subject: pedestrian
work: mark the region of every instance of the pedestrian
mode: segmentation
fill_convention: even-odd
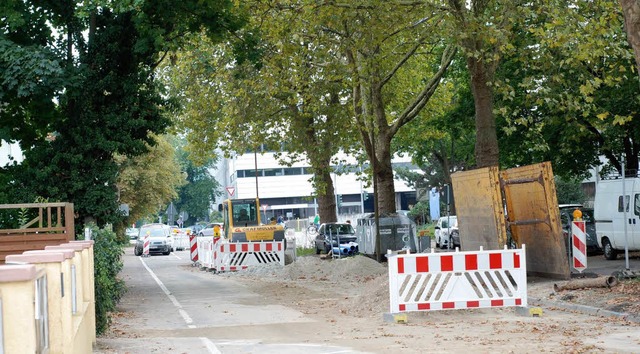
[[[277,223],[279,224],[283,223],[283,220],[282,215],[279,215],[277,219]]]
[[[317,227],[315,228],[319,228],[320,218],[318,214],[316,214],[315,219],[314,217],[313,224]]]

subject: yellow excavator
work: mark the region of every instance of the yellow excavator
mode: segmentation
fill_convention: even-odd
[[[285,240],[285,231],[283,225],[271,224],[263,224],[261,220],[259,198],[253,199],[228,199],[219,205],[219,211],[222,213],[224,221],[223,233],[229,242],[266,241],[281,241]]]

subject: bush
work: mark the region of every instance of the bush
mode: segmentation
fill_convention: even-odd
[[[124,281],[118,278],[119,273],[123,267],[122,255],[124,254],[124,244],[119,242],[115,232],[110,229],[99,229],[95,226],[91,227],[93,232],[94,246],[94,263],[95,291],[96,333],[101,334],[106,331],[110,323],[111,312],[115,311],[118,302],[126,290]]]

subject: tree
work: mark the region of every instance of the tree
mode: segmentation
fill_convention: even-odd
[[[556,177],[555,182],[558,204],[583,204],[587,199],[583,189],[582,188],[581,180],[575,179],[565,179]]]
[[[454,35],[464,53],[470,76],[470,86],[474,97],[476,128],[475,158],[477,167],[497,166],[499,161],[499,150],[496,127],[496,123],[493,111],[495,74],[502,56],[513,49],[511,42],[513,25],[524,17],[523,12],[527,10],[529,3],[509,0],[490,1],[486,0],[448,0],[448,10],[453,16],[455,27]]]
[[[155,215],[167,204],[178,196],[177,190],[186,183],[176,156],[175,150],[165,137],[159,136],[154,136],[155,144],[149,147],[149,152],[129,159],[124,155],[116,155],[114,160],[118,165],[120,173],[117,178],[117,186],[120,203],[129,204],[130,214],[128,218],[130,224],[144,218],[155,219]]]
[[[355,144],[353,129],[348,119],[349,108],[342,98],[345,94],[342,71],[344,67],[332,52],[330,43],[321,42],[316,34],[307,29],[306,18],[299,19],[295,12],[281,11],[256,1],[251,24],[256,26],[242,35],[259,33],[261,57],[258,62],[250,61],[241,64],[228,54],[233,46],[231,42],[213,46],[204,38],[194,38],[190,47],[178,57],[177,64],[167,75],[177,92],[187,99],[181,122],[189,133],[190,150],[202,160],[219,147],[228,154],[260,150],[262,145],[277,151],[285,150],[279,156],[281,163],[288,165],[306,156],[314,173],[312,181],[318,199],[320,218],[328,222],[337,220],[333,184],[331,178],[333,158],[341,149],[348,149]]]
[[[318,28],[325,32],[328,38],[337,42],[348,64],[349,72],[348,82],[351,92],[355,125],[358,129],[361,141],[373,168],[372,172],[377,192],[377,208],[380,214],[394,213],[396,209],[393,171],[391,165],[391,141],[401,128],[414,119],[431,99],[453,59],[456,51],[453,46],[442,40],[443,16],[427,4],[413,3],[392,3],[369,4],[330,4],[317,8],[314,14]],[[421,71],[411,70],[416,66],[420,67]]]
[[[449,70],[449,74],[445,82],[432,99],[431,103],[420,113],[419,117],[404,127],[395,138],[392,144],[395,150],[407,153],[411,156],[412,162],[422,169],[423,173],[418,174],[408,171],[396,171],[396,175],[413,185],[420,188],[440,187],[446,184],[451,184],[451,173],[469,168],[474,165],[474,144],[475,140],[474,113],[474,101],[468,83],[468,76],[463,62],[454,62]]]
[[[624,150],[630,169],[637,170],[639,147],[637,143],[638,131],[639,89],[635,75],[628,75],[634,71],[633,59],[622,32],[622,18],[616,5],[608,2],[580,3],[567,7],[565,3],[549,1],[536,8],[534,14],[528,21],[528,31],[519,31],[513,45],[518,49],[505,58],[502,70],[498,72],[496,110],[502,122],[501,137],[502,160],[505,165],[519,165],[548,160],[553,162],[554,172],[566,178],[588,176],[590,166],[599,165],[599,156],[606,156],[616,170],[621,171],[619,157]]]
[[[183,142],[179,140],[179,143],[173,147],[177,150],[178,160],[182,173],[186,175],[186,183],[178,189],[178,196],[175,202],[175,206],[179,212],[188,212],[190,223],[199,220],[208,220],[210,209],[216,197],[222,195],[221,186],[210,173],[209,170],[214,167],[215,159],[211,159],[206,163],[202,165],[196,165],[190,158],[188,152],[184,150]]]
[[[640,77],[640,0],[619,0],[621,6],[623,11],[624,21],[624,27],[627,35],[627,39],[635,54],[636,72]]]
[[[116,153],[127,156],[142,155],[154,142],[149,132],[162,133],[170,123],[163,113],[168,104],[154,80],[154,71],[157,64],[168,51],[174,48],[185,33],[205,28],[212,37],[218,38],[240,27],[242,22],[232,5],[225,1],[202,2],[190,0],[175,3],[166,1],[137,3],[98,1],[89,4],[51,0],[37,2],[11,0],[3,3],[3,18],[0,42],[2,67],[10,68],[1,72],[1,86],[0,135],[10,141],[19,141],[25,157],[25,162],[2,171],[10,175],[12,184],[4,187],[14,201],[30,201],[36,195],[73,202],[81,220],[96,220],[99,224],[119,222],[116,181],[118,168],[112,156]]]

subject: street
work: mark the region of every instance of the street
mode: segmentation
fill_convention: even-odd
[[[105,354],[122,353],[332,353],[386,353],[396,351],[407,353],[439,352],[446,353],[466,352],[471,348],[476,352],[553,353],[576,352],[606,352],[631,353],[640,351],[640,331],[637,324],[614,318],[602,318],[545,306],[543,317],[520,316],[513,308],[443,311],[410,313],[406,324],[383,322],[383,313],[388,312],[388,293],[385,272],[386,266],[361,256],[337,260],[321,260],[316,256],[299,257],[296,262],[284,267],[267,267],[264,271],[216,274],[192,267],[186,251],[175,252],[168,256],[134,257],[129,247],[124,258],[125,265],[122,275],[129,290],[122,299],[109,333],[99,337],[95,353]],[[551,284],[529,284],[529,293],[533,296],[548,293]],[[625,260],[603,261],[603,270]],[[589,259],[593,266],[600,263],[600,255]]]
[[[122,275],[128,287],[128,291],[118,306],[127,322],[117,330],[122,337],[100,339],[97,353],[207,353],[297,353],[302,352],[311,353],[358,352],[334,346],[297,342],[295,334],[302,329],[318,331],[318,324],[301,313],[280,304],[262,303],[260,295],[248,291],[244,286],[226,278],[221,278],[209,272],[197,270],[190,265],[188,251],[175,252],[168,256],[154,255],[147,257],[134,257],[129,247],[124,257],[125,266]],[[262,341],[266,336],[271,343]]]

